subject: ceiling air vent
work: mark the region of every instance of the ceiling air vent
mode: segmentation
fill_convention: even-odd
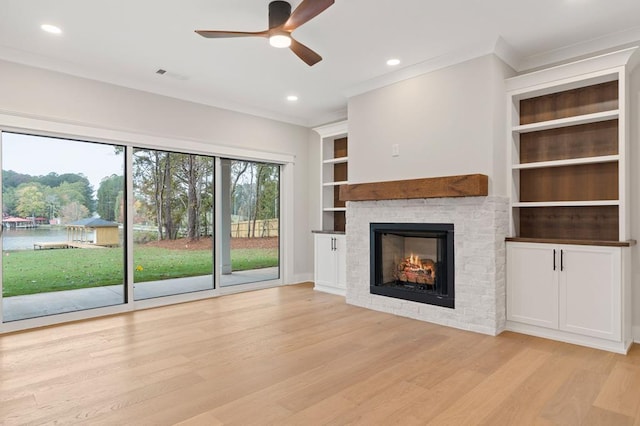
[[[170,78],[176,80],[184,81],[189,79],[189,77],[184,75],[168,71],[164,69],[158,69],[155,73],[159,75],[165,76]]]

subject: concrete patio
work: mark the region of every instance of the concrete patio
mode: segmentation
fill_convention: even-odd
[[[7,322],[95,308],[122,304],[124,299],[124,290],[122,285],[99,287],[43,293],[3,298],[3,321]],[[212,275],[206,276],[172,279],[134,284],[134,300],[142,300],[178,294],[194,292],[213,289]],[[235,272],[231,274],[222,275],[220,287],[226,287],[243,284],[277,279],[279,274],[278,267]]]

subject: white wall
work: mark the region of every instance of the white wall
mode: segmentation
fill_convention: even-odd
[[[630,113],[626,116],[630,124],[630,133],[629,156],[631,212],[630,217],[631,237],[636,240],[640,240],[640,169],[639,171],[640,160],[640,67],[637,68],[632,75],[630,82]],[[632,248],[631,254],[633,310],[634,338],[635,342],[640,342],[640,249],[637,245]]]
[[[139,135],[135,139],[144,141],[147,136],[158,136],[213,145],[233,147],[296,156],[293,168],[294,240],[294,277],[311,277],[313,269],[312,260],[312,248],[309,238],[310,230],[308,208],[309,197],[307,173],[309,169],[307,148],[312,131],[306,128],[221,109],[193,103],[90,80],[8,62],[0,61],[0,112],[21,115],[48,120],[79,124],[85,126],[124,131]]]
[[[506,195],[506,126],[504,79],[512,75],[513,71],[493,54],[478,58],[384,87],[349,99],[349,181],[358,183],[478,173],[488,174],[490,194]],[[392,157],[392,144],[399,144],[400,156]]]
[[[309,140],[308,162],[311,166],[308,173],[308,181],[309,205],[308,203],[310,225],[312,230],[322,230],[321,197],[320,191],[321,185],[321,138],[319,134],[312,130]],[[313,244],[313,238],[309,237],[312,244]]]

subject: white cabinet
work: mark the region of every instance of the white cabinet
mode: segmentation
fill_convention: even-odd
[[[627,281],[623,279],[624,262],[629,250],[621,247],[557,244],[544,244],[509,242],[507,246],[507,329],[625,353],[630,343],[630,313],[623,303],[624,298],[630,298],[629,289],[624,287]]]
[[[508,243],[507,248],[507,320],[525,323],[543,327],[558,328],[558,288],[557,265],[554,271],[554,250],[545,244],[516,244]]]
[[[344,234],[324,233],[314,233],[315,270],[314,273],[315,289],[317,290],[344,296],[346,292],[346,247]]]
[[[566,331],[618,341],[621,337],[621,248],[597,247],[582,247],[560,246],[559,298],[559,328]]]

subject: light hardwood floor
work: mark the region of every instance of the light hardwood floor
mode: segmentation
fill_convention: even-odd
[[[640,425],[640,349],[635,344],[628,357],[512,333],[493,337],[467,332],[346,305],[341,297],[314,292],[310,283],[228,296],[13,334],[0,336],[0,425],[20,424],[199,425],[237,424],[314,425],[318,424],[409,425],[438,424],[463,425],[591,424],[614,425]]]

